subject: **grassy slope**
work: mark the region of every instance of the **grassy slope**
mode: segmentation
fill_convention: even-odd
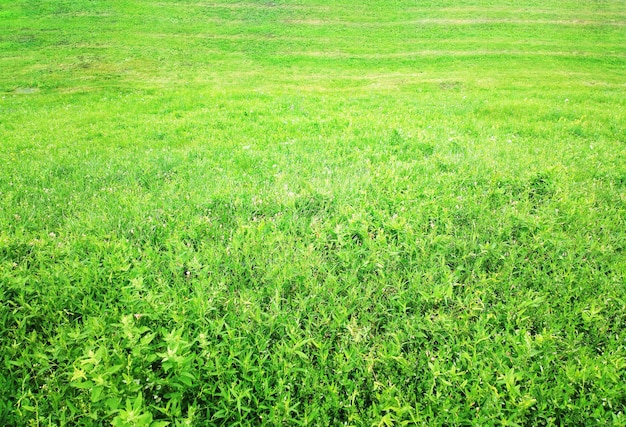
[[[234,423],[392,424],[407,421],[429,424],[624,425],[626,389],[626,255],[626,87],[626,11],[622,2],[498,2],[322,1],[225,2],[209,1],[1,1],[0,6],[0,368],[0,419],[6,424],[119,424],[149,425],[151,421]]]

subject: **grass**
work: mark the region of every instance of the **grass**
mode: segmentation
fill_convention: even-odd
[[[5,425],[103,425],[126,426],[231,425],[488,425],[557,426],[626,425],[626,54],[626,12],[622,1],[365,1],[288,0],[236,2],[214,1],[5,1],[0,1],[0,377],[0,421]]]

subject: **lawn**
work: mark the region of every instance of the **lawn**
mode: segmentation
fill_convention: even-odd
[[[10,426],[350,425],[355,426],[626,426],[626,7],[623,1],[393,0],[247,0],[0,0],[0,424]]]

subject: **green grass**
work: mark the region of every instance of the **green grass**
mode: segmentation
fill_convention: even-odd
[[[623,1],[373,1],[284,0],[266,1],[0,0],[0,424],[17,426],[80,425],[148,426],[211,425],[477,425],[562,426],[626,425],[626,10]]]

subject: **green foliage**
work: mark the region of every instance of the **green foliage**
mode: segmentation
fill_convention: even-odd
[[[26,1],[18,0],[0,5],[0,141],[0,425],[26,426],[352,425],[357,426],[434,425],[590,426],[626,424],[626,166],[623,4],[618,1],[590,2],[344,1]]]

